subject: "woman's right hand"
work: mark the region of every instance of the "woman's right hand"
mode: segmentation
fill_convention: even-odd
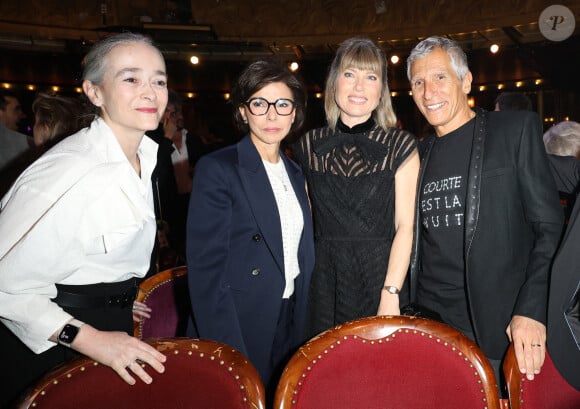
[[[126,382],[131,385],[136,383],[134,375],[149,385],[154,379],[143,368],[142,364],[147,364],[159,373],[163,373],[165,369],[163,364],[166,360],[166,356],[150,345],[124,332],[102,331],[96,329],[85,323],[80,329],[77,336],[71,345],[72,348],[102,364],[110,367]]]
[[[153,310],[144,303],[136,301],[133,302],[133,307],[132,311],[133,315],[133,321],[136,322],[140,322],[145,319],[149,319],[152,318],[150,314]]]

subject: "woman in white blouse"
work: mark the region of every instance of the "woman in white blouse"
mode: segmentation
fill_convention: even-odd
[[[55,365],[81,353],[113,368],[126,383],[134,384],[137,377],[149,384],[153,379],[138,362],[146,363],[159,373],[164,371],[165,356],[132,336],[132,305],[138,280],[147,273],[156,231],[150,174],[155,166],[157,145],[144,135],[145,131],[155,129],[167,103],[167,79],[163,56],[148,38],[137,34],[123,33],[98,42],[84,59],[83,91],[98,112],[90,126],[63,140],[24,171],[0,203],[0,336],[3,370],[0,385],[0,406],[21,394],[24,388]]]

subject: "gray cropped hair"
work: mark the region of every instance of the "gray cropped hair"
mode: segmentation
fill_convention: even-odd
[[[111,50],[116,47],[123,44],[141,42],[149,45],[154,48],[162,55],[149,37],[137,33],[125,32],[102,39],[95,44],[84,58],[82,62],[83,71],[82,80],[86,80],[96,85],[101,85],[104,77],[107,61],[107,57]]]
[[[580,160],[580,123],[573,121],[563,121],[548,129],[543,135],[543,139],[546,150],[546,153],[561,156],[573,156]]]
[[[437,48],[440,48],[448,54],[450,58],[452,67],[460,81],[466,76],[469,70],[466,54],[456,42],[450,39],[438,36],[432,36],[423,40],[416,45],[411,52],[407,60],[407,76],[410,81],[411,79],[411,65],[417,60],[425,57]]]

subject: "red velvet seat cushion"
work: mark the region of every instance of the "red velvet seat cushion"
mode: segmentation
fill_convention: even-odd
[[[546,354],[546,358],[540,374],[536,375],[533,381],[529,381],[522,375],[520,382],[520,404],[522,409],[580,409],[580,392],[573,387],[561,376],[549,355],[550,354]]]
[[[43,408],[75,409],[134,408],[176,409],[181,408],[204,408],[225,409],[250,408],[246,393],[235,368],[211,355],[192,351],[167,352],[166,370],[164,374],[159,374],[150,368],[146,369],[154,379],[152,384],[148,385],[139,380],[132,386],[127,384],[111,369],[102,365],[90,364],[70,371],[44,390],[36,399],[32,407]]]
[[[344,337],[337,341],[317,357],[302,375],[302,381],[297,385],[294,400],[296,408],[339,409],[366,408],[364,409],[383,408],[427,409],[455,408],[486,409],[486,399],[479,373],[461,352],[450,344],[417,330],[400,330],[387,337],[373,341],[350,335]]]
[[[141,325],[141,335],[142,339],[162,337],[178,337],[186,335],[186,331],[190,308],[189,303],[189,296],[187,288],[187,276],[183,275],[157,284],[144,301],[152,310],[152,317],[149,319],[144,319]]]

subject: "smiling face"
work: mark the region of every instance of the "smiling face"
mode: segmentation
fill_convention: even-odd
[[[295,108],[290,115],[279,115],[276,111],[274,106],[269,106],[265,115],[256,115],[252,114],[246,105],[241,105],[239,109],[243,119],[248,123],[250,131],[250,136],[262,158],[265,158],[264,153],[278,151],[281,142],[289,133],[296,114]],[[281,99],[293,100],[292,90],[282,82],[275,82],[267,85],[250,96],[249,101],[253,98],[261,98],[271,103]]]
[[[145,131],[156,129],[163,114],[168,101],[167,84],[167,79],[164,60],[158,51],[148,44],[141,42],[128,42],[114,47],[106,57],[106,66],[102,83],[97,85],[89,81],[83,83],[84,90],[91,102],[99,108],[103,119],[111,128],[118,139],[142,137]]]
[[[411,68],[411,87],[414,100],[418,108],[427,120],[434,128],[437,136],[443,136],[457,129],[471,119],[474,114],[468,104],[468,95],[471,89],[472,74],[468,71],[463,80],[459,79],[451,64],[451,60],[447,53],[440,48],[435,48],[430,54],[413,62]]]
[[[336,82],[335,100],[340,110],[340,118],[344,124],[350,127],[362,123],[368,120],[378,105],[381,96],[382,88],[381,74],[370,70],[363,70],[355,68],[348,68],[338,74]]]

